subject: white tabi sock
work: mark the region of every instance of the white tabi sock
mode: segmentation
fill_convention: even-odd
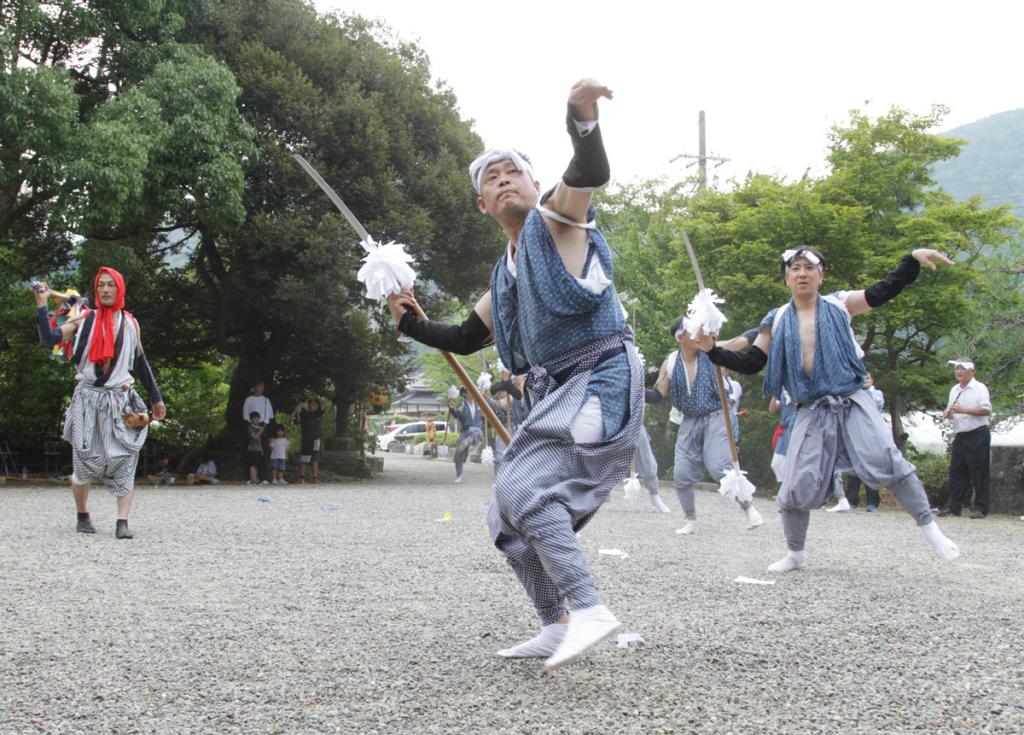
[[[806,559],[805,550],[799,551],[789,551],[786,556],[782,559],[770,565],[766,570],[772,573],[784,573],[804,568],[806,565]]]
[[[763,524],[763,519],[761,515],[752,504],[746,509],[747,518],[749,525],[749,531],[756,528]]]
[[[670,513],[671,509],[666,505],[658,494],[650,495],[651,502],[658,511],[662,513]]]
[[[544,626],[539,634],[533,638],[510,648],[504,649],[497,652],[498,656],[506,658],[516,658],[547,657],[552,655],[557,649],[566,634],[567,624],[555,623]]]
[[[940,558],[946,561],[952,561],[959,557],[960,553],[959,547],[942,533],[934,519],[932,522],[920,527],[926,539],[932,546],[935,551]]]
[[[699,527],[699,522],[696,520],[688,520],[685,525],[675,530],[675,533],[681,535],[688,535],[696,533]]]
[[[825,510],[827,512],[848,512],[851,508],[850,503],[846,497],[841,497],[838,501],[834,507]]]
[[[555,652],[545,663],[545,669],[550,670],[571,662],[591,647],[610,635],[622,625],[604,604],[571,611],[565,636]]]

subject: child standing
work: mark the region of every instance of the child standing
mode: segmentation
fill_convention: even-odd
[[[285,467],[288,453],[288,439],[284,436],[285,432],[284,427],[279,425],[276,429],[276,436],[270,440],[270,466],[272,474],[271,484],[279,485],[288,484],[283,477]]]
[[[255,485],[260,484],[257,478],[259,469],[263,463],[263,452],[262,439],[266,426],[260,422],[260,414],[253,410],[250,414],[247,429],[248,442],[247,449],[249,471],[249,485]]]

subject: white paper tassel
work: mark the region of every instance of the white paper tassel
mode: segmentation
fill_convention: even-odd
[[[494,461],[494,455],[493,451],[491,447],[485,447],[481,453],[481,463],[485,465],[493,465]]]
[[[447,391],[447,398],[450,400],[455,400],[459,395],[459,391],[456,386],[452,385]]]
[[[718,334],[722,326],[727,320],[723,313],[717,308],[716,304],[723,304],[724,300],[708,288],[700,290],[689,304],[684,322],[684,327],[691,337],[696,339],[699,332],[703,331],[705,335]]]
[[[386,244],[378,244],[370,238],[361,244],[367,254],[363,260],[364,264],[357,273],[357,279],[366,286],[366,296],[371,299],[382,300],[388,296],[399,292],[404,288],[412,288],[417,275],[408,263],[414,262],[412,256],[405,252],[405,245],[393,241]]]
[[[634,472],[624,481],[624,499],[629,500],[639,498],[642,490],[641,484],[636,473]]]
[[[749,502],[752,498],[756,488],[750,481],[746,479],[746,472],[740,470],[738,466],[734,466],[728,470],[720,481],[719,492],[724,497],[732,499],[742,503]]]
[[[492,376],[488,373],[481,373],[476,381],[477,388],[483,393],[484,392],[489,391],[492,383]]]

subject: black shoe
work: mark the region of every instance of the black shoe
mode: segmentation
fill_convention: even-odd
[[[970,515],[970,519],[985,519],[987,514],[979,510],[975,509]]]
[[[938,517],[942,517],[953,516],[959,517],[962,513],[959,511],[954,511],[948,508],[942,508],[937,513]]]
[[[118,539],[132,539],[133,535],[129,529],[126,521],[119,519],[116,524],[115,537]]]
[[[79,518],[76,525],[76,530],[78,533],[95,534],[96,530],[87,514],[84,518]]]

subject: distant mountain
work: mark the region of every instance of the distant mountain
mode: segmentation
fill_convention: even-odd
[[[1024,219],[1024,109],[1017,109],[996,114],[941,134],[969,141],[957,158],[935,164],[933,174],[938,184],[948,193],[959,199],[966,199],[976,194],[981,195],[987,205],[1010,204],[1016,217]]]

